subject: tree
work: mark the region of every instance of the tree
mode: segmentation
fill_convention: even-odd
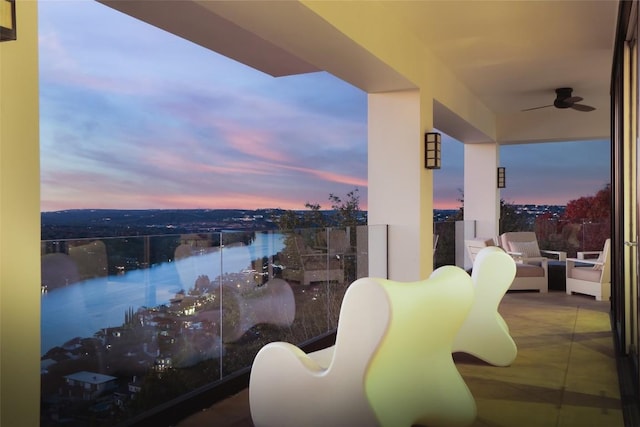
[[[594,221],[609,220],[611,213],[611,185],[606,183],[605,187],[600,190],[593,196],[588,196],[569,201],[565,210],[564,219],[572,221]]]
[[[606,239],[610,237],[611,233],[611,185],[607,184],[593,196],[587,196],[569,201],[562,219],[564,223],[564,229],[569,229],[573,231],[574,238],[577,242],[578,246],[584,251],[595,250],[601,250]]]
[[[297,212],[292,210],[288,210],[283,212],[278,218],[274,219],[274,221],[278,226],[282,230],[291,230],[299,228],[300,221]]]
[[[530,230],[531,226],[528,222],[526,216],[518,213],[514,205],[505,201],[504,199],[500,199],[500,206],[499,234],[515,231],[526,231]]]
[[[336,213],[336,217],[334,221],[339,225],[344,227],[360,225],[361,224],[366,224],[366,216],[361,211],[359,205],[359,191],[357,188],[347,193],[344,203],[341,198],[332,193],[329,195],[329,199],[332,203],[332,208]]]
[[[296,211],[291,210],[283,212],[276,222],[278,226],[281,230],[290,230],[304,228],[321,228],[331,226],[346,227],[358,225],[366,225],[367,219],[366,214],[360,210],[358,189],[357,188],[347,193],[344,201],[338,196],[330,192],[329,199],[332,204],[333,215],[327,215],[323,212],[320,203],[305,202],[305,206],[307,210],[301,213]]]
[[[459,189],[460,197],[457,199],[460,203],[460,208],[455,214],[448,217],[445,222],[438,223],[434,223],[434,233],[438,235],[437,249],[435,255],[434,268],[443,265],[455,263],[455,251],[456,247],[455,236],[455,228],[453,224],[458,221],[463,221],[464,215],[464,196],[463,191]],[[531,229],[531,225],[527,221],[526,216],[518,213],[515,206],[502,199],[500,201],[500,214],[499,231],[500,233],[512,231],[526,231]]]
[[[321,211],[321,206],[318,204],[312,204],[308,202],[304,206],[308,209],[304,212],[294,211],[292,210],[284,211],[275,221],[278,226],[281,230],[290,230],[306,228],[323,227],[327,226],[325,217]]]
[[[320,204],[313,204],[308,202],[304,205],[308,209],[303,215],[301,223],[301,227],[305,228],[324,227],[327,225],[327,221],[321,210]]]
[[[501,233],[513,231],[521,231],[529,229],[530,226],[527,222],[526,216],[519,214],[513,204],[509,203],[502,198],[500,201],[500,213],[499,232]],[[464,218],[464,195],[462,190],[458,189],[460,196],[457,200],[460,202],[461,206],[456,214],[448,218],[448,221],[462,221]]]

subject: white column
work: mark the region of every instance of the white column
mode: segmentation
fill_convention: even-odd
[[[464,221],[474,220],[476,224],[475,231],[475,236],[465,236],[465,238],[480,237],[492,238],[497,236],[499,231],[500,197],[500,192],[497,186],[497,168],[499,164],[499,146],[495,143],[468,143],[464,145]]]
[[[387,273],[390,279],[402,281],[411,281],[425,278],[432,271],[433,251],[432,172],[424,169],[424,133],[421,121],[421,102],[418,90],[374,94],[370,94],[368,100],[368,171],[368,223],[372,226],[388,224],[387,242],[388,246]],[[382,268],[370,262],[370,275],[375,276],[378,271],[383,272]],[[370,245],[379,244],[370,240]]]

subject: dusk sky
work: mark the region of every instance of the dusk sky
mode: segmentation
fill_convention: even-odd
[[[40,53],[41,211],[89,208],[140,209],[163,208],[268,208],[303,209],[306,202],[318,203],[324,208],[330,208],[329,193],[342,197],[355,188],[359,189],[361,208],[367,208],[367,94],[324,72],[276,79],[90,0],[39,1]],[[507,186],[501,197],[511,203],[565,204],[569,200],[594,194],[609,181],[609,141],[502,146],[500,165],[507,167]],[[434,172],[436,209],[458,208],[463,184],[463,144],[444,138],[442,169]]]

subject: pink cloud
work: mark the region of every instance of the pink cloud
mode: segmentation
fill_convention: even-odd
[[[278,142],[271,132],[265,130],[255,129],[247,129],[230,120],[225,120],[217,119],[214,124],[217,130],[221,132],[224,138],[231,148],[247,155],[278,163],[285,163],[293,161],[285,152],[286,151],[278,149]]]
[[[326,181],[357,186],[362,187],[366,187],[368,183],[367,179],[332,172],[309,168],[294,166],[286,165],[281,167],[292,170],[305,173],[319,178]]]

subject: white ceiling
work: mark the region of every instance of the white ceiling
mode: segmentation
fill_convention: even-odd
[[[587,128],[594,120],[598,125],[584,131],[594,138],[606,137],[609,131],[610,79],[618,6],[618,1],[608,0],[591,1],[529,0],[490,1],[482,0],[441,0],[405,1],[379,1],[393,17],[404,22],[415,34],[499,120],[512,124],[511,128],[549,127],[559,139],[582,138],[586,135],[562,135],[566,128]],[[107,5],[275,76],[325,70],[369,92],[408,88],[412,84],[298,2],[181,0],[99,0]],[[521,110],[552,104],[558,87],[572,87],[574,96],[584,97],[582,103],[597,107],[595,112],[558,111],[553,107],[526,112]],[[437,123],[440,130],[448,126],[444,119],[452,119],[451,126],[468,136],[468,142],[487,140],[486,136],[462,127],[460,120],[440,107],[442,123]],[[506,135],[502,143],[552,140],[537,131],[518,139]],[[345,7],[366,8],[369,2],[345,2]]]
[[[560,87],[574,87],[574,96],[584,97],[582,103],[608,109],[611,69],[618,5],[617,1],[512,1],[389,1],[387,6],[399,14],[421,39],[490,109],[497,113],[513,113],[528,108],[551,104],[555,96],[554,89]]]

